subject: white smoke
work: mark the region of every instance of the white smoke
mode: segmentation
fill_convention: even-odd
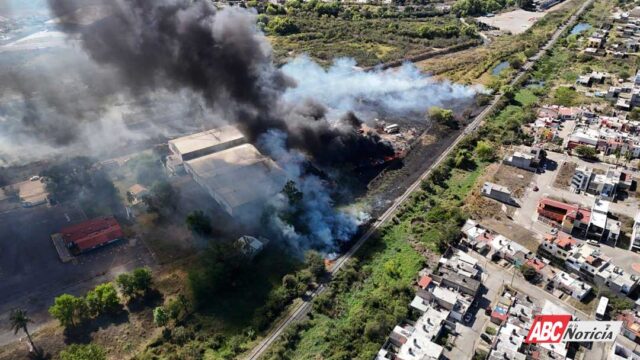
[[[449,102],[457,100],[461,101],[471,99],[476,93],[483,91],[481,87],[461,85],[437,80],[423,72],[411,63],[406,63],[397,69],[363,71],[356,67],[356,60],[349,58],[341,58],[334,60],[333,64],[326,69],[306,56],[300,56],[283,66],[282,71],[297,82],[297,86],[289,89],[285,92],[284,99],[290,102],[299,102],[307,98],[311,98],[334,111],[334,117],[339,117],[349,111],[358,112],[372,105],[379,107],[388,112],[397,114],[414,113],[424,114],[432,106],[443,106]]]
[[[281,131],[271,130],[260,137],[259,144],[283,170],[289,180],[293,180],[303,195],[300,205],[301,211],[301,219],[308,229],[305,233],[298,232],[291,224],[284,221],[276,214],[288,210],[291,205],[285,195],[280,193],[270,201],[270,205],[276,210],[268,219],[271,230],[276,232],[291,246],[299,252],[312,248],[330,252],[335,251],[340,241],[349,241],[357,230],[359,225],[367,218],[366,214],[339,210],[335,209],[327,184],[317,176],[303,172],[303,166],[307,159],[301,152],[286,148],[287,135]]]

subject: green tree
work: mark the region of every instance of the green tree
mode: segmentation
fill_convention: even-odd
[[[134,285],[137,291],[145,296],[150,289],[153,281],[152,276],[150,269],[146,268],[136,268],[132,273]]]
[[[128,273],[124,273],[119,275],[116,279],[116,283],[121,292],[126,298],[130,299],[134,297],[136,293],[136,289],[134,283],[132,275]]]
[[[99,346],[95,344],[72,344],[60,352],[60,360],[106,360],[106,354],[104,350]]]
[[[520,267],[520,271],[526,280],[531,282],[532,281],[536,278],[538,274],[536,270],[532,266],[525,264]]]
[[[482,161],[489,162],[494,160],[496,153],[495,146],[486,141],[478,141],[474,151],[478,157]]]
[[[574,90],[568,87],[558,87],[555,92],[552,100],[555,104],[568,107],[573,106],[578,104],[579,94]]]
[[[274,17],[268,22],[267,29],[271,32],[283,36],[293,34],[299,32],[299,28],[298,27],[293,20],[288,17]]]
[[[316,280],[324,276],[326,272],[326,270],[323,257],[316,251],[310,250],[305,253],[305,264],[312,274]]]
[[[22,309],[16,309],[11,311],[10,316],[10,324],[11,328],[14,332],[14,335],[18,333],[21,329],[26,335],[30,344],[32,349],[36,349],[34,343],[30,334],[28,330],[28,324],[32,322],[32,319],[28,317],[28,315],[26,311]]]
[[[89,313],[93,316],[97,316],[104,313],[114,311],[120,304],[120,300],[117,292],[112,283],[105,283],[100,285],[88,292],[85,298]]]
[[[188,214],[186,218],[186,222],[187,226],[191,231],[200,235],[210,235],[213,231],[210,219],[204,212],[200,210],[196,210]]]
[[[458,125],[454,117],[453,111],[448,109],[444,109],[436,106],[429,108],[428,114],[429,118],[439,124],[444,125],[451,128],[456,128]]]
[[[78,322],[83,320],[86,315],[86,304],[83,298],[76,297],[69,294],[64,294],[55,298],[54,303],[49,309],[49,313],[60,322],[63,327],[76,326]]]
[[[590,146],[585,145],[581,145],[575,148],[576,155],[577,154],[581,157],[588,159],[593,159],[591,160],[597,159],[597,152],[595,148]]]
[[[153,315],[153,320],[157,327],[166,327],[168,323],[169,319],[169,316],[165,308],[161,306],[154,308]]]

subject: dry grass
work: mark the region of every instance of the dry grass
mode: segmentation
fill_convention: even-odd
[[[499,168],[493,177],[492,182],[505,186],[509,189],[514,197],[521,198],[524,194],[525,190],[529,185],[533,179],[534,173],[521,169],[501,164]]]
[[[571,179],[575,172],[577,164],[572,162],[564,162],[560,168],[558,172],[554,181],[554,187],[561,189],[565,189],[570,185]]]

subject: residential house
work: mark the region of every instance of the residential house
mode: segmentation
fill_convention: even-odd
[[[558,227],[567,234],[574,235],[585,236],[590,223],[591,211],[583,208],[578,205],[568,204],[555,200],[547,198],[542,198],[539,203],[537,209],[538,215],[538,219],[546,222]]]
[[[463,235],[461,240],[461,244],[465,246],[469,247],[478,252],[483,253],[489,250],[494,237],[494,235],[488,230],[479,225],[476,221],[470,219],[466,221],[461,230]]]
[[[511,193],[507,187],[496,184],[489,182],[485,182],[481,190],[481,195],[488,197],[506,204],[512,205],[516,203],[512,197]]]
[[[573,250],[578,242],[572,236],[563,232],[559,232],[555,235],[546,235],[544,240],[540,247],[542,249],[548,254],[562,261],[566,261],[569,256],[571,256]]]
[[[529,256],[533,255],[528,249],[521,245],[507,238],[502,235],[497,235],[494,239],[492,243],[493,252],[493,256],[499,258],[503,259],[513,264],[517,267],[520,267],[526,261]]]
[[[261,237],[259,239],[248,235],[245,235],[236,240],[236,245],[245,256],[252,258],[262,251],[269,241],[268,239]]]
[[[636,251],[640,251],[640,212],[638,212],[634,218],[634,222],[632,234],[630,244],[630,250]]]
[[[536,172],[541,160],[542,153],[540,148],[533,148],[528,152],[516,151],[511,155],[507,156],[503,161],[504,164],[516,167],[522,169]]]
[[[134,206],[141,203],[143,200],[143,198],[149,194],[149,190],[145,187],[143,185],[137,184],[133,184],[127,191],[127,197],[130,203]]]
[[[552,280],[556,288],[561,290],[576,299],[581,301],[586,298],[589,293],[591,292],[592,288],[591,286],[571,275],[561,270],[557,270],[555,275]]]
[[[616,341],[611,348],[609,355],[608,360],[640,360],[640,353],[636,352],[634,346],[634,349],[629,348]]]
[[[640,318],[638,317],[636,312],[628,311],[618,315],[617,320],[623,322],[622,335],[637,343],[640,342]]]
[[[449,313],[447,310],[435,307],[429,307],[419,319],[414,323],[407,320],[394,328],[388,339],[378,353],[375,359],[380,360],[405,359],[436,360],[441,358],[444,349],[439,345],[436,342],[443,332]]]

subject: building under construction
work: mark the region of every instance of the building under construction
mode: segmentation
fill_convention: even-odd
[[[286,181],[284,174],[274,161],[263,155],[252,145],[247,143],[246,139],[238,129],[232,126],[226,126],[176,139],[169,141],[169,148],[172,153],[167,160],[167,166],[173,173],[185,172],[191,175],[227,213],[235,217],[260,205],[269,197],[281,191]]]

